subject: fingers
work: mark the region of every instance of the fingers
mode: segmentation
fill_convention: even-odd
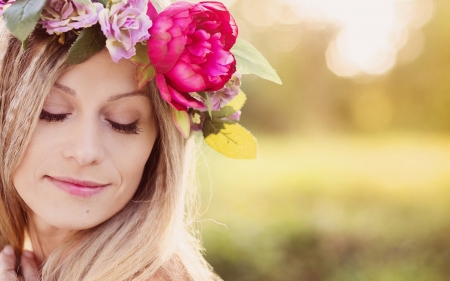
[[[17,276],[15,268],[16,268],[16,260],[14,250],[11,245],[8,245],[4,247],[4,248],[0,253],[0,281],[11,281],[16,280]]]
[[[39,271],[38,266],[33,253],[29,251],[24,251],[21,257],[21,271],[25,281],[38,281],[39,279]]]
[[[15,255],[14,250],[9,244],[0,252],[0,281],[13,281],[17,280],[16,267],[16,259]],[[39,271],[38,266],[33,253],[29,251],[24,251],[21,257],[21,262],[20,269],[25,281],[39,281]]]

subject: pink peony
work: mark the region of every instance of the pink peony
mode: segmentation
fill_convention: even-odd
[[[49,0],[43,10],[39,21],[49,34],[54,34],[55,32],[62,33],[69,31],[69,30],[90,27],[98,22],[98,12],[103,8],[103,4],[97,3],[81,4],[75,1],[69,0]]]
[[[108,9],[103,9],[99,14],[99,21],[103,32],[107,39],[106,45],[114,62],[118,62],[122,58],[129,59],[136,54],[135,45],[140,42],[146,41],[149,37],[148,29],[152,26],[152,22],[146,14],[147,9],[146,0],[127,0],[123,1],[117,1]]]
[[[238,30],[235,21],[223,4],[216,2],[202,2],[198,3],[176,2],[158,15],[155,15],[155,10],[149,1],[149,15],[153,21],[153,25],[149,31],[151,36],[147,44],[149,57],[156,71],[156,82],[163,98],[178,110],[186,110],[190,108],[200,109],[205,107],[204,102],[194,98],[188,93],[193,92],[208,92],[221,90],[230,79],[236,68],[236,61],[230,50],[236,41]]]
[[[15,0],[0,0],[0,16],[2,16],[4,11],[5,6],[9,4],[11,4],[15,2]]]

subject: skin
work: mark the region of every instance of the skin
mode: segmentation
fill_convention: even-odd
[[[151,101],[145,93],[138,91],[135,79],[135,65],[126,59],[116,63],[112,61],[108,52],[104,50],[83,63],[73,67],[59,78],[43,107],[44,112],[50,113],[54,117],[48,118],[48,113],[42,114],[21,162],[13,176],[14,186],[28,207],[30,219],[28,227],[34,253],[25,251],[21,258],[21,272],[30,276],[27,280],[35,280],[37,266],[65,239],[75,231],[94,227],[105,221],[121,210],[130,200],[138,187],[144,168],[158,133],[152,111]],[[74,195],[58,187],[60,177],[93,182],[103,185],[100,192],[86,196]],[[14,280],[9,278],[14,272],[14,257],[7,245],[0,254],[0,280]],[[128,125],[125,130],[123,124],[132,124],[137,121],[136,127]],[[68,114],[62,120],[61,114]]]

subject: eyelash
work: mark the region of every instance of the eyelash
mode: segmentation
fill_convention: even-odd
[[[49,122],[61,122],[65,120],[68,116],[70,114],[53,114],[48,112],[44,110],[42,110],[40,114],[39,119],[42,120]]]
[[[113,129],[119,132],[127,134],[139,134],[140,130],[141,131],[137,126],[139,119],[129,124],[122,124],[114,122],[110,120],[106,119],[109,122]]]
[[[139,119],[129,124],[122,124],[114,122],[110,120],[106,119],[110,124],[113,129],[118,132],[128,134],[139,134],[140,130],[137,126]],[[44,110],[42,110],[40,114],[39,119],[48,122],[61,122],[65,120],[70,114],[53,114],[48,112]]]

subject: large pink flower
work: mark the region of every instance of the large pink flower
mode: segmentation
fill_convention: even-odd
[[[188,93],[193,92],[207,92],[221,90],[230,79],[236,68],[236,60],[229,50],[235,44],[238,32],[237,26],[235,21],[223,4],[216,2],[202,2],[198,3],[176,2],[157,15],[151,3],[149,3],[148,13],[154,24],[150,29],[150,38],[148,42],[148,52],[150,60],[156,71],[156,82],[163,98],[178,110],[186,110],[190,108],[200,109],[205,107],[205,103],[194,98]]]
[[[103,5],[99,3],[95,3],[81,4],[76,1],[68,0],[49,0],[43,10],[40,18],[40,22],[50,35],[56,32],[63,33],[73,29],[77,29],[89,27],[97,23],[98,21],[98,12],[103,9]]]
[[[123,0],[121,1],[113,1],[113,3],[109,9],[103,9],[99,14],[99,21],[102,30],[107,39],[106,46],[112,57],[113,61],[117,62],[122,58],[129,59],[136,54],[135,44],[147,40],[149,37],[148,29],[152,26],[152,22],[146,14],[147,9],[146,0]]]

